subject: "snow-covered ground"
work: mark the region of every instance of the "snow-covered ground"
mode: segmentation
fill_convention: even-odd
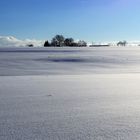
[[[106,47],[104,48],[12,48],[0,48],[0,140],[70,140],[139,140],[140,136],[140,85],[139,87],[140,79],[140,47]]]
[[[13,75],[17,76],[22,75],[46,75],[63,74],[61,75],[68,74],[87,74],[108,73],[106,74],[115,73],[139,73],[140,71],[140,47],[106,47],[92,48],[86,47],[88,48],[0,48],[0,75],[2,76]]]

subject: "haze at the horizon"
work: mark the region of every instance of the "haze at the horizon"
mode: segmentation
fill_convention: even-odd
[[[46,39],[50,39],[56,34],[62,34],[67,37],[72,37],[76,39],[83,39],[89,42],[96,41],[101,41],[126,40],[139,40],[139,35],[140,29],[139,27],[140,19],[139,15],[140,11],[139,7],[140,1],[138,0],[113,0],[115,1],[109,0],[71,0],[69,1],[63,0],[13,0],[0,0],[0,35],[10,35],[15,36],[22,39],[25,38]]]

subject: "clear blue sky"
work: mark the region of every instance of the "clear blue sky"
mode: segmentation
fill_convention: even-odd
[[[56,34],[62,34],[67,37],[72,37],[76,39],[84,39],[87,41],[99,41],[128,40],[140,40],[140,10],[139,6],[140,4],[140,0],[0,0],[0,35],[11,35],[21,39],[29,38],[42,39],[50,39]]]

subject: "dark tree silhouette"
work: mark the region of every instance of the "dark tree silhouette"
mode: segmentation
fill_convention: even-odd
[[[52,40],[51,44],[54,46],[63,46],[64,44],[65,37],[64,39],[63,35],[56,35]]]
[[[58,46],[58,40],[57,42],[56,38],[53,38],[51,42],[51,46]]]
[[[66,38],[64,42],[64,45],[67,46],[73,46],[74,40],[73,38]]]
[[[45,40],[44,47],[46,47],[50,46],[50,44],[47,40],[46,42]]]
[[[117,46],[126,46],[127,42],[125,41],[119,41],[117,44]]]
[[[34,47],[34,45],[33,44],[29,44],[26,46],[30,47]]]

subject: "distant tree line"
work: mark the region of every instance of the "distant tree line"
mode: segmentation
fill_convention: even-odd
[[[62,35],[55,35],[50,42],[48,40],[44,42],[44,47],[61,47],[65,46],[74,47],[85,47],[87,46],[87,42],[83,40],[76,41],[72,38],[66,38]],[[106,47],[111,46],[113,45],[114,47],[114,44],[110,44],[112,43],[108,44],[93,44],[88,46],[91,47]],[[115,44],[118,46],[126,46],[128,44],[127,41],[123,40],[125,41],[120,41]],[[34,47],[34,44],[27,44],[26,46],[30,47]]]
[[[47,41],[49,40],[45,41],[44,46],[45,47],[49,47],[53,46],[58,47],[66,46],[75,47],[73,46],[78,47],[86,47],[87,45],[87,44],[84,40],[80,40],[77,42],[75,42],[73,38],[66,38],[62,35],[56,35],[56,36],[52,38],[51,42]]]

